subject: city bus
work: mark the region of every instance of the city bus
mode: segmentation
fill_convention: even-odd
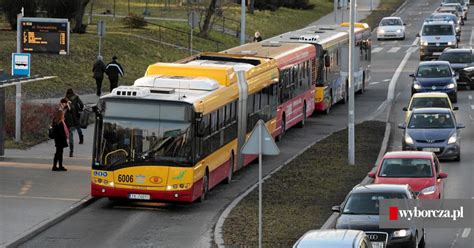
[[[314,102],[316,75],[316,50],[315,46],[307,44],[268,42],[259,42],[255,43],[249,43],[224,51],[225,54],[246,54],[251,56],[275,59],[279,69],[278,97],[277,120],[276,134],[278,132],[277,140],[281,139],[286,130],[296,125],[303,127],[307,117],[312,115],[314,110]]]
[[[349,32],[347,22],[340,25],[316,26],[312,26],[282,34],[266,40],[271,42],[290,43],[302,43],[311,44],[316,47],[316,81],[315,110],[329,113],[333,105],[339,102],[346,103],[348,94],[348,56]],[[355,91],[362,93],[368,84],[370,77],[371,41],[370,27],[364,23],[355,23],[356,48],[354,82]]]
[[[264,58],[247,58],[243,56],[224,57],[212,54],[205,54],[187,62],[175,63],[157,63],[149,66],[144,77],[136,80],[132,86],[120,86],[107,95],[101,97],[97,106],[91,177],[91,195],[95,197],[108,197],[112,199],[123,199],[156,201],[189,202],[204,200],[208,191],[223,180],[230,181],[234,172],[239,169],[235,162],[239,137],[248,135],[247,131],[239,132],[239,124],[252,128],[259,119],[264,120],[271,133],[275,133],[277,100],[277,84],[279,80],[279,71],[275,61]],[[246,118],[242,118],[239,103],[239,88],[236,74],[236,70],[243,70],[248,84],[248,97],[256,100],[247,103]],[[247,156],[243,164],[247,164],[253,159]]]

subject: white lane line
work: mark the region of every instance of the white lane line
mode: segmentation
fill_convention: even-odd
[[[380,84],[379,83],[381,82],[371,82],[370,85]]]
[[[382,49],[383,51],[383,47],[377,47],[371,50],[373,51],[370,52],[374,53],[377,53],[381,51]]]
[[[401,94],[401,92],[400,92],[396,95],[396,99],[398,99]]]
[[[384,79],[383,82],[387,82],[391,81],[391,79]]]
[[[389,49],[387,53],[395,53],[399,51],[400,49],[400,47],[391,47],[393,48]]]
[[[461,236],[463,238],[467,238],[469,236],[471,229],[472,228],[464,228],[464,230]]]
[[[471,109],[474,110],[474,105],[471,105]]]
[[[472,100],[472,95],[469,95],[468,98],[470,100]]]
[[[6,198],[23,199],[33,199],[48,200],[52,200],[69,201],[76,201],[74,202],[80,201],[84,201],[83,199],[67,198],[46,197],[25,196],[6,195],[5,195],[0,195],[0,198]]]
[[[473,45],[474,33],[474,26],[471,30],[471,34],[469,44],[470,45],[472,46]]]

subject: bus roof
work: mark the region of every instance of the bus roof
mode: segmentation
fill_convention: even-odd
[[[221,53],[232,54],[246,54],[255,56],[275,59],[277,63],[279,68],[284,68],[290,65],[292,65],[301,61],[305,61],[315,56],[316,50],[314,46],[309,44],[288,43],[272,42],[264,41],[266,42],[261,42],[249,43],[233,48],[224,51]]]

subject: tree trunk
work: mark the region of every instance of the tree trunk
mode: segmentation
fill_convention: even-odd
[[[254,14],[254,6],[255,0],[249,0],[248,6],[248,10],[249,14]]]
[[[217,0],[211,0],[209,7],[206,13],[204,21],[203,26],[199,35],[203,37],[207,37],[211,27],[211,21],[212,17],[214,14],[215,13]]]
[[[73,32],[78,33],[85,33],[85,28],[83,25],[83,18],[85,13],[86,7],[90,0],[82,0],[78,1],[78,6],[77,10],[74,14],[75,25],[73,29]]]

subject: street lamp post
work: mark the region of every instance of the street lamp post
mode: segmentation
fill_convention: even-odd
[[[354,121],[355,117],[354,106],[354,62],[355,40],[354,30],[355,16],[355,7],[356,5],[355,0],[350,1],[350,25],[349,32],[350,36],[349,41],[349,91],[348,122],[348,161],[350,165],[355,165],[355,136]]]
[[[240,39],[240,44],[245,44],[245,24],[246,6],[246,2],[245,0],[241,0],[241,22]]]

